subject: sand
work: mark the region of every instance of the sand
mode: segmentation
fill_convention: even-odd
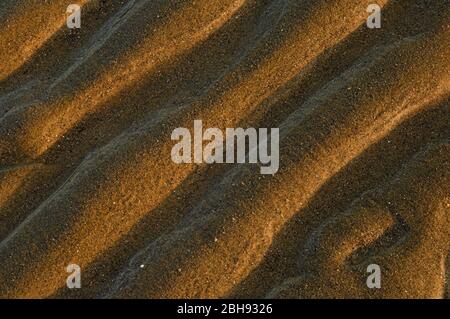
[[[0,5],[0,298],[450,298],[450,5],[449,1],[407,0],[84,0],[3,0]],[[202,120],[204,127],[280,128],[280,167],[275,175],[261,175],[257,164],[175,164],[171,159],[171,132],[178,127],[192,128],[194,120]],[[73,2],[82,6],[82,28],[69,30],[66,25],[66,7]],[[82,289],[66,288],[66,266],[73,263],[82,267]],[[366,7],[373,2],[382,7],[382,28],[368,29]],[[367,265],[378,264],[382,270],[381,289],[367,288]]]

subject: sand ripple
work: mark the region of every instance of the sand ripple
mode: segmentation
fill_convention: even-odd
[[[449,1],[347,0],[199,0],[45,1],[7,0],[0,3],[0,297],[204,298],[237,297],[321,298],[325,297],[386,298],[448,298],[450,227],[450,9]],[[280,169],[274,176],[262,175],[255,165],[178,165],[171,161],[171,131],[178,127],[191,127],[195,119],[201,119],[206,127],[280,127]],[[65,7],[72,2],[82,5],[82,29],[70,31],[65,24]],[[375,1],[383,8],[382,29],[368,29],[365,24],[367,6]],[[68,290],[65,267],[72,262],[81,266],[83,289]],[[375,263],[383,269],[382,289],[366,288],[367,265]]]

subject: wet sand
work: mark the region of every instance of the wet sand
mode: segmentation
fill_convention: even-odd
[[[351,0],[176,0],[67,1],[6,0],[0,4],[0,297],[11,298],[444,298],[450,297],[450,58],[450,5],[449,1]],[[175,164],[171,159],[171,132],[178,127],[192,128],[194,120],[203,120],[203,126],[224,129],[229,127],[280,128],[280,169],[275,175],[262,175],[256,164]],[[73,2],[82,6],[82,28],[67,29],[65,8]],[[66,266],[75,263],[82,268],[82,289],[66,288]],[[366,6],[375,2],[383,8],[381,29],[368,29]],[[367,265],[378,264],[382,271],[382,288],[370,289],[366,286]]]

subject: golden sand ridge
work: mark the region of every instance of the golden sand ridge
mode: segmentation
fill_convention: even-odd
[[[68,0],[3,0],[0,4],[0,298],[18,298],[450,298],[450,1],[417,0]],[[202,120],[203,126],[222,129],[237,127],[279,128],[279,170],[273,175],[261,175],[258,165],[189,163],[180,165],[171,160],[172,130],[181,127],[191,128],[195,120]],[[73,3],[82,6],[82,28],[68,29],[66,7]],[[366,285],[367,265],[378,264],[382,270],[382,288],[371,289]],[[367,28],[367,7],[375,2],[382,8],[382,28]],[[82,271],[82,289],[67,289],[68,264],[78,264]]]

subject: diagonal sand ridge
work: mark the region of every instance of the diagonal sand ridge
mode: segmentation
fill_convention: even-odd
[[[80,30],[65,31],[65,9],[69,1],[38,2],[32,1],[7,1],[0,9],[0,256],[0,297],[63,297],[212,298],[228,296],[325,297],[445,297],[449,240],[448,163],[450,72],[450,8],[446,1],[427,5],[426,1],[378,1],[383,11],[382,29],[366,28],[368,0],[245,0],[119,1],[112,4],[82,0],[84,25]],[[257,164],[177,165],[171,159],[171,133],[176,127],[190,127],[199,118],[205,127],[280,127],[280,169],[274,176],[261,175]],[[387,283],[379,292],[366,291],[364,264],[369,261],[385,266]],[[78,263],[83,270],[83,289],[71,292],[65,286],[67,264]],[[368,154],[382,148],[386,155],[371,160]],[[311,227],[289,230],[294,220]],[[355,165],[363,160],[367,173],[361,175]],[[340,268],[343,276],[327,277]]]

